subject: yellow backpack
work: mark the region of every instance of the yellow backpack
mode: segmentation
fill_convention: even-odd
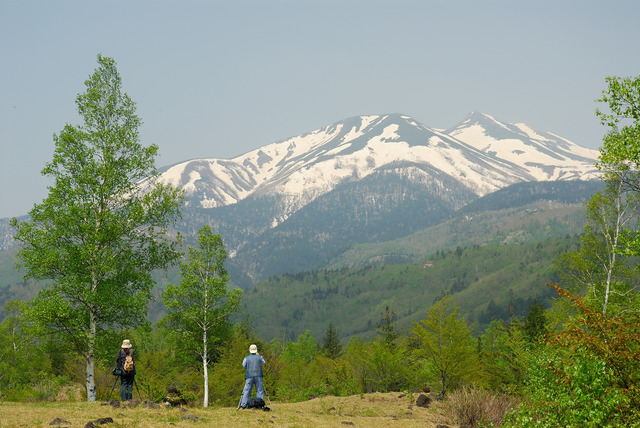
[[[129,372],[133,371],[134,367],[133,359],[131,354],[127,355],[124,363],[123,368],[125,372]]]

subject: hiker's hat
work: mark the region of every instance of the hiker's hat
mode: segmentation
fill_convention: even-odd
[[[251,344],[249,350],[250,353],[252,354],[256,354],[258,351],[257,346],[255,344]]]
[[[121,348],[131,348],[132,346],[129,339],[124,339]]]

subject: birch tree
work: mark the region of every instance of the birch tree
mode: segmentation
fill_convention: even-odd
[[[590,303],[596,303],[603,314],[631,309],[637,310],[638,288],[637,272],[633,272],[634,258],[640,256],[640,231],[638,227],[638,209],[640,205],[640,77],[609,77],[602,98],[598,100],[604,107],[596,110],[596,114],[608,129],[603,141],[597,166],[603,173],[605,190],[594,195],[587,205],[587,223],[579,252],[567,253],[560,258],[560,266],[571,283],[587,288]]]
[[[140,119],[136,114],[135,103],[121,89],[121,79],[113,59],[98,55],[98,67],[85,83],[86,91],[77,96],[76,104],[83,123],[77,126],[67,124],[58,135],[54,135],[55,149],[53,159],[43,169],[42,174],[53,178],[54,182],[45,200],[30,211],[28,220],[19,223],[14,217],[11,223],[16,230],[15,238],[20,245],[18,265],[26,270],[25,278],[51,279],[54,284],[44,290],[31,302],[27,315],[49,333],[61,335],[86,361],[86,385],[88,402],[96,399],[94,358],[97,336],[104,328],[131,327],[145,322],[146,307],[153,284],[151,270],[165,268],[180,257],[178,237],[168,232],[180,215],[182,200],[181,192],[171,187],[153,183],[157,145],[142,146],[139,140]]]
[[[593,195],[586,205],[586,217],[587,221],[579,250],[562,254],[557,261],[565,281],[573,287],[587,292],[587,300],[599,308],[602,314],[606,314],[613,309],[614,313],[632,307],[636,295],[635,291],[638,284],[637,276],[626,248],[633,231],[637,226],[640,203],[639,194],[625,190],[625,172],[614,174],[608,174],[605,179],[607,182],[604,190]]]
[[[227,286],[229,278],[223,264],[227,254],[220,235],[214,234],[208,224],[200,229],[198,239],[199,249],[189,247],[186,262],[180,264],[182,280],[178,286],[168,285],[162,296],[164,304],[171,311],[159,324],[168,330],[175,340],[179,341],[179,347],[189,352],[197,354],[201,362],[204,384],[204,397],[203,406],[208,408],[209,398],[209,386],[208,379],[209,365],[214,358],[216,349],[226,337],[225,333],[230,332],[230,316],[240,307],[242,292],[239,288],[228,290]]]

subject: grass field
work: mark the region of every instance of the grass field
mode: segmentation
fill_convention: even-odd
[[[284,403],[272,402],[272,411],[252,410],[238,410],[234,408],[222,407],[149,408],[142,404],[135,407],[114,407],[97,402],[60,402],[26,403],[0,402],[0,428],[19,427],[84,427],[90,422],[109,417],[114,421],[101,425],[108,428],[133,427],[194,427],[201,426],[224,427],[255,427],[262,426],[285,427],[344,427],[348,426],[363,427],[435,427],[439,424],[456,426],[444,416],[442,403],[434,400],[428,408],[415,406],[415,397],[396,392],[392,393],[377,393],[345,397],[323,397],[300,403]],[[50,425],[57,419],[57,424]]]

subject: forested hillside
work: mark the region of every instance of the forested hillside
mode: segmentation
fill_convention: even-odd
[[[539,200],[528,204],[504,207],[497,205],[492,209],[465,213],[432,227],[426,228],[410,235],[390,241],[370,244],[355,244],[330,260],[327,269],[398,263],[417,263],[425,257],[438,251],[446,251],[461,247],[471,247],[475,245],[499,245],[513,243],[520,244],[544,241],[549,238],[556,238],[583,233],[585,220],[583,203],[564,203],[548,200]]]
[[[484,330],[492,319],[509,319],[511,315],[523,316],[534,299],[547,306],[555,293],[546,284],[557,280],[553,260],[563,252],[575,250],[578,240],[576,236],[556,238],[537,243],[478,246],[436,252],[419,263],[409,263],[313,272],[272,277],[245,293],[244,302],[245,310],[255,322],[257,333],[265,340],[280,337],[295,338],[301,331],[310,330],[313,336],[320,337],[331,321],[341,333],[343,338],[372,335],[372,329],[377,326],[387,306],[396,313],[398,326],[405,327],[426,317],[429,308],[445,294],[449,293],[459,306],[461,315],[479,331]]]

